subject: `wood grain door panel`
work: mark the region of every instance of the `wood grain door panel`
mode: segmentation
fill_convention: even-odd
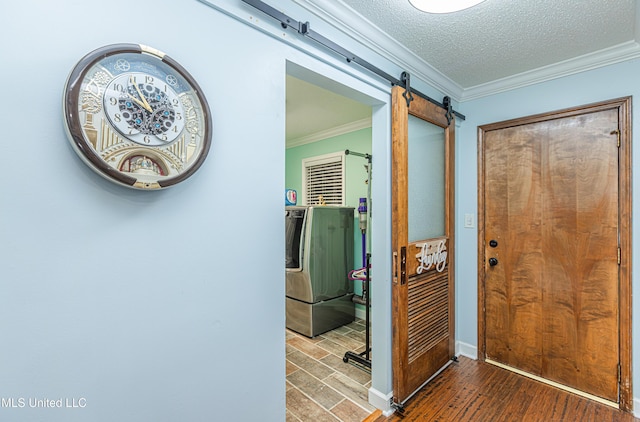
[[[398,404],[404,403],[421,386],[451,360],[455,352],[454,318],[453,247],[454,232],[453,228],[454,122],[449,123],[445,116],[445,110],[414,94],[414,99],[409,106],[403,96],[404,88],[396,86],[392,90],[392,230],[394,256],[394,273],[392,290],[393,354],[393,401]],[[444,196],[439,189],[439,200],[434,200],[428,195],[424,195],[426,188],[417,193],[414,189],[422,189],[419,184],[411,187],[414,196],[410,197],[409,184],[416,180],[409,180],[413,172],[409,172],[409,114],[419,119],[440,136],[438,142],[444,142],[444,155],[438,167],[444,174]],[[420,207],[413,215],[410,234],[409,213],[416,211],[408,205],[415,196],[422,196],[418,202],[421,207],[438,207],[435,213],[422,213]],[[437,231],[428,226],[429,214],[439,219]],[[439,230],[445,233],[441,236],[417,240],[411,238],[428,236]],[[413,165],[422,166],[426,164],[412,160]],[[444,228],[440,225],[444,214]]]
[[[620,109],[616,106],[576,111],[565,116],[545,116],[527,121],[490,125],[481,129],[484,219],[482,255],[484,259],[483,311],[485,357],[503,364],[614,402],[619,402],[618,368],[620,361],[619,237],[620,233],[619,160]],[[489,258],[497,259],[497,265],[488,265]],[[490,246],[490,240],[497,241],[497,247]]]
[[[544,176],[543,214],[544,264],[543,293],[544,297],[543,370],[544,377],[612,401],[618,402],[618,307],[618,151],[617,142],[618,114],[616,109],[602,111],[549,123],[543,172]]]
[[[487,326],[493,327],[486,332],[487,357],[540,376],[542,336],[542,325],[540,319],[542,312],[541,272],[542,266],[542,218],[540,208],[542,202],[540,170],[540,145],[534,142],[535,134],[531,131],[520,131],[514,127],[500,131],[494,131],[487,134],[485,146],[486,156],[491,157],[491,165],[486,172],[486,223],[486,245],[493,239],[498,245],[488,251],[486,255],[498,259],[498,264],[487,270],[485,281],[487,299],[486,304]],[[505,148],[505,142],[509,143],[510,148]]]

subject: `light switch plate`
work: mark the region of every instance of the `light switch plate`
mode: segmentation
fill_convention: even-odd
[[[474,228],[475,226],[474,218],[474,214],[470,213],[465,213],[464,218],[464,227],[467,228]]]

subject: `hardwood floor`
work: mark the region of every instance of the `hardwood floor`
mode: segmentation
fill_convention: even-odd
[[[357,319],[356,321],[311,339],[286,329],[286,377],[287,381],[286,392],[286,422],[319,422],[323,421],[342,422],[360,422],[376,409],[368,403],[368,390],[371,384],[371,376],[369,371],[350,363],[344,363],[342,358],[347,351],[360,352],[364,350],[365,327],[364,321]]]
[[[459,362],[454,362],[406,403],[404,415],[394,414],[389,417],[371,415],[366,421],[373,422],[401,422],[419,421],[423,422],[470,421],[564,422],[599,422],[616,421],[625,422],[640,421],[630,414],[544,384],[500,368],[460,356]]]
[[[370,373],[342,361],[345,351],[363,351],[364,327],[362,321],[358,321],[312,339],[287,330],[286,334],[287,342],[287,422],[306,422],[329,421],[358,422],[364,420],[368,422],[589,422],[640,422],[630,414],[541,383],[492,365],[461,357],[447,368],[406,403],[404,415],[396,413],[388,417],[381,416],[367,401],[367,391],[370,386]]]

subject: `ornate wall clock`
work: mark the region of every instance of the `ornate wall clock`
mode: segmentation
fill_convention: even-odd
[[[208,104],[198,84],[182,66],[165,54],[151,47],[135,44],[115,44],[102,47],[88,54],[77,63],[66,82],[63,109],[70,142],[80,157],[94,170],[111,181],[136,189],[159,189],[175,185],[192,175],[203,163],[210,148],[212,133],[212,123]]]

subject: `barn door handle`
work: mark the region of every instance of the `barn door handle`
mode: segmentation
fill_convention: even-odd
[[[402,246],[401,248],[400,259],[400,284],[402,285],[406,284],[407,280],[407,269],[406,246]]]
[[[398,253],[399,252],[395,251],[393,253],[393,260],[394,278],[394,282],[397,282],[398,271],[397,270],[397,265]]]
[[[495,258],[493,257],[489,259],[489,265],[493,267],[494,265],[495,267],[498,263],[498,260]]]

